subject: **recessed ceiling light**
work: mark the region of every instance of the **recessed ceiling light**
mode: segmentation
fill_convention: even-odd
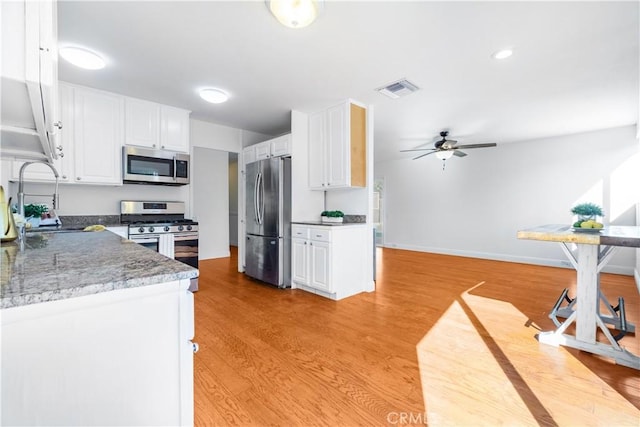
[[[229,98],[227,93],[219,89],[213,88],[204,89],[199,92],[201,98],[208,102],[216,104],[226,102]]]
[[[103,58],[96,53],[84,48],[76,47],[64,47],[59,49],[59,55],[64,59],[74,65],[83,69],[94,70],[105,68],[105,62]]]
[[[318,15],[322,7],[322,0],[266,0],[268,8],[280,23],[290,28],[302,28],[307,26],[314,22]]]
[[[504,49],[492,54],[493,58],[498,59],[505,59],[513,55],[513,51],[510,49]]]

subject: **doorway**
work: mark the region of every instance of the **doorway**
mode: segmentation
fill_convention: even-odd
[[[229,176],[228,180],[229,184],[229,242],[230,246],[237,247],[239,238],[238,219],[239,214],[238,211],[238,153],[229,152],[229,161],[228,172]]]
[[[375,243],[376,247],[382,247],[384,242],[383,235],[383,226],[384,214],[383,207],[384,205],[383,200],[384,178],[374,178],[373,203],[373,220],[375,232]]]

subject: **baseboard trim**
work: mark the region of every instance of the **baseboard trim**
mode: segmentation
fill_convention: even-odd
[[[208,254],[206,258],[204,258],[200,256],[199,260],[202,261],[210,259],[227,258],[231,256],[230,251],[220,251],[222,252],[217,252],[212,254]]]
[[[567,259],[557,259],[530,257],[505,254],[448,249],[415,245],[407,245],[396,243],[385,243],[384,247],[395,249],[400,249],[449,255],[500,261],[520,263],[547,266],[574,269]],[[603,272],[634,276],[634,268],[625,266],[615,265],[608,264],[603,270]],[[636,283],[639,277],[636,274]]]
[[[634,272],[634,276],[637,287],[639,292],[640,292],[640,271],[637,269],[635,269]]]

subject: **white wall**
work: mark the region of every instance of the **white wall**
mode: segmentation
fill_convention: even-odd
[[[230,256],[229,249],[229,204],[228,191],[229,185],[228,152],[197,147],[193,147],[193,188],[194,198],[193,203],[194,217],[199,221],[199,260]]]
[[[194,202],[194,217],[198,220],[200,228],[200,259],[216,258],[229,256],[230,234],[229,215],[231,209],[240,212],[241,206],[229,207],[229,173],[228,152],[241,153],[244,144],[259,142],[269,138],[265,135],[229,127],[191,119],[191,130],[190,134],[192,150],[192,161],[198,166],[198,170],[194,172],[194,181],[191,198]],[[239,193],[236,199],[242,205],[242,198]],[[244,249],[239,245],[239,255]],[[224,172],[224,177],[219,176]]]
[[[640,147],[636,140],[634,126],[608,130],[501,145],[495,148],[468,150],[468,156],[446,161],[446,170],[442,171],[442,162],[433,156],[413,161],[409,158],[376,163],[375,176],[385,179],[385,246],[457,255],[565,266],[565,258],[558,244],[516,239],[517,230],[544,224],[571,222],[570,208],[577,202],[587,200],[603,205],[606,223],[632,225],[636,223],[634,206],[639,201],[640,181]],[[633,275],[635,250],[622,247],[609,264],[608,271]]]
[[[181,186],[177,187],[150,185],[128,184],[120,186],[105,186],[70,184],[60,184],[59,190],[60,202],[57,211],[58,215],[120,215],[120,200],[150,200],[173,201],[183,201],[189,207],[189,186]],[[17,183],[8,182],[11,169],[11,162],[3,159],[2,166],[3,186],[13,198],[12,203],[17,200]],[[42,194],[53,194],[54,184],[43,184],[25,183],[25,193]],[[25,197],[26,203],[46,203],[51,205],[51,197]]]

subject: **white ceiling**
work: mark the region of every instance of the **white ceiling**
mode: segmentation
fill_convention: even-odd
[[[447,128],[460,143],[511,142],[632,124],[638,122],[639,84],[639,3],[632,2],[472,2],[328,1],[319,19],[308,28],[295,30],[281,26],[271,15],[263,1],[77,2],[58,1],[59,45],[75,44],[91,48],[107,57],[107,68],[97,71],[80,70],[60,60],[59,76],[62,80],[189,109],[193,118],[272,135],[290,131],[290,109],[311,113],[349,97],[375,107],[375,159],[413,156],[397,151],[432,142],[440,130]],[[404,77],[422,89],[406,97],[393,100],[376,93],[374,89]],[[210,105],[197,96],[198,89],[211,86],[226,89],[232,96],[226,104]],[[514,56],[501,62],[490,56],[503,47],[514,47]]]

